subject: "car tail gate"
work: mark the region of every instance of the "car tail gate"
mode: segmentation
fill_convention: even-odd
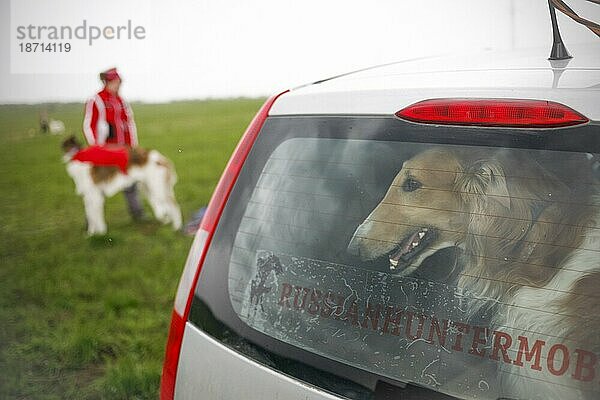
[[[383,386],[399,391],[420,391],[429,398],[597,398],[600,394],[599,350],[600,298],[596,292],[600,284],[600,222],[599,183],[600,125],[586,120],[576,126],[524,129],[520,126],[463,126],[411,122],[394,116],[274,116],[268,117],[248,154],[214,229],[191,300],[186,335],[202,333],[263,367],[297,379],[323,391],[347,398],[378,398]],[[185,347],[180,354],[188,374],[202,360],[202,354],[185,354]],[[181,384],[181,393],[202,386],[202,376],[197,387]]]

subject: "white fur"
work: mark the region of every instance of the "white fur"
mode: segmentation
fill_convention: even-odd
[[[509,332],[515,340],[520,335],[529,337],[540,336],[539,339],[546,341],[545,350],[555,343],[568,343],[568,340],[560,339],[566,337],[575,329],[565,318],[557,318],[556,313],[565,312],[558,307],[571,292],[576,281],[586,274],[600,270],[597,250],[600,250],[600,230],[591,228],[585,232],[585,238],[579,249],[573,251],[556,275],[543,289],[524,287],[517,291],[510,304],[499,314],[495,324],[502,331]],[[503,387],[513,393],[519,393],[523,398],[540,399],[589,399],[590,393],[577,389],[577,382],[569,378],[573,371],[575,363],[571,360],[569,369],[561,378],[551,375],[543,357],[542,362],[543,371],[535,371],[526,366],[522,367],[501,363],[501,377]],[[513,342],[509,356],[514,360],[519,345]],[[590,226],[600,226],[600,213],[590,220]],[[543,337],[530,332],[548,332],[552,337]],[[567,386],[545,384],[543,381],[558,382]],[[572,343],[568,348],[576,348],[578,343]],[[598,389],[597,385],[593,385],[594,389]]]
[[[107,228],[104,216],[104,201],[106,197],[111,197],[135,183],[139,183],[144,194],[148,200],[155,216],[163,224],[171,223],[174,230],[180,229],[182,220],[180,209],[174,195],[173,187],[177,178],[175,172],[170,163],[166,158],[153,149],[149,154],[148,161],[145,165],[132,167],[128,170],[128,174],[118,173],[111,179],[97,184],[93,181],[91,174],[92,164],[77,161],[69,160],[66,167],[68,173],[75,183],[77,193],[83,198],[86,217],[88,225],[88,235],[102,234],[106,233]]]
[[[595,399],[589,389],[599,390],[600,366],[596,366],[596,377],[593,382],[581,382],[572,378],[577,362],[573,350],[579,348],[585,350],[586,344],[575,343],[579,327],[573,323],[575,313],[564,309],[573,293],[575,284],[584,276],[600,270],[600,229],[594,228],[577,230],[583,239],[578,249],[572,250],[567,258],[553,266],[559,269],[547,285],[541,288],[522,286],[497,285],[495,278],[481,272],[487,261],[485,256],[498,256],[502,254],[499,249],[504,239],[498,235],[516,227],[512,218],[502,221],[498,216],[517,217],[531,206],[523,200],[533,200],[536,196],[530,194],[512,198],[501,163],[484,158],[466,169],[455,182],[455,191],[463,194],[462,201],[468,210],[469,220],[464,229],[468,235],[454,243],[448,241],[427,249],[412,260],[410,266],[395,274],[403,276],[413,273],[425,259],[442,247],[451,246],[462,247],[465,252],[463,263],[469,263],[466,269],[473,272],[469,275],[464,274],[459,281],[456,293],[474,300],[466,302],[466,314],[472,316],[485,305],[495,303],[493,319],[490,324],[492,328],[510,334],[513,342],[507,353],[514,362],[519,348],[519,336],[528,337],[530,349],[538,339],[546,342],[542,350],[541,371],[531,370],[531,363],[524,360],[524,366],[505,363],[502,357],[498,364],[500,387],[503,395],[508,398],[537,399]],[[359,255],[364,259],[371,259],[388,254],[406,233],[394,234],[393,229],[376,231],[377,226],[388,222],[370,220],[375,218],[375,209],[356,230],[348,247],[351,254]],[[564,344],[570,351],[569,370],[559,377],[553,375],[547,370],[547,351],[555,344]],[[548,176],[548,186],[560,188],[562,184],[541,170],[541,177]],[[587,222],[593,227],[600,227],[600,212]],[[422,225],[423,218],[417,222],[409,220],[408,224]],[[492,241],[478,240],[487,236],[495,239]],[[594,203],[596,207],[600,204],[600,198],[596,198]],[[527,227],[524,223],[523,231],[526,240]],[[557,366],[561,352],[554,360]],[[596,347],[587,351],[597,351]],[[402,206],[403,201],[396,204]]]

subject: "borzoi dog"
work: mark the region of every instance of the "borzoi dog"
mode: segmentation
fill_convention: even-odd
[[[78,157],[82,148],[73,136],[64,141],[62,145],[67,171],[75,183],[77,193],[83,197],[85,211],[87,222],[87,234],[92,235],[106,233],[107,228],[104,216],[104,202],[106,197],[110,197],[136,183],[140,185],[142,192],[149,202],[156,219],[165,224],[170,223],[175,230],[179,229],[182,224],[181,212],[173,191],[177,178],[173,164],[165,157],[156,150],[145,150],[140,148],[118,149],[124,153],[120,167],[110,163],[113,153],[102,153],[105,150],[99,149],[104,160],[99,162],[106,165],[94,165],[94,162],[81,161],[82,157]]]
[[[498,378],[504,395],[511,397],[545,399],[597,399],[598,389],[596,382],[599,374],[593,371],[600,345],[598,330],[600,323],[600,203],[590,176],[584,176],[586,168],[564,172],[564,176],[576,176],[581,182],[576,186],[528,156],[508,151],[463,152],[434,148],[416,155],[405,162],[383,199],[356,230],[348,246],[349,252],[366,260],[386,257],[393,271],[402,276],[411,275],[425,264],[424,260],[445,247],[461,248],[457,286],[464,295],[469,318],[493,307],[492,329],[511,332],[513,338],[524,336],[544,338],[536,351],[531,341],[524,353],[532,365],[524,365],[514,358],[520,343],[503,342],[503,360],[499,363]],[[563,346],[551,356],[538,358],[543,343]],[[569,352],[578,362],[568,362]]]

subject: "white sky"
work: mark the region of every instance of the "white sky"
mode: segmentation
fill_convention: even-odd
[[[540,46],[550,49],[551,37],[547,0],[379,0],[375,1],[339,0],[253,0],[183,0],[170,2],[154,0],[86,0],[0,0],[0,103],[56,101],[83,101],[100,88],[97,72],[116,65],[124,78],[122,93],[130,101],[165,101],[177,99],[266,95],[305,83],[368,66],[422,56],[452,53],[479,52],[486,49],[519,49]],[[98,41],[91,48],[83,41],[68,55],[37,54],[30,59],[10,48],[11,41],[16,43],[16,26],[30,23],[38,25],[80,25],[84,19],[97,26],[125,24],[128,20],[146,29],[146,39],[139,41]],[[585,28],[559,14],[560,29],[567,45],[600,41]],[[582,0],[566,0],[577,12],[600,23],[600,7]],[[11,58],[13,72],[28,70],[38,73],[11,73]]]

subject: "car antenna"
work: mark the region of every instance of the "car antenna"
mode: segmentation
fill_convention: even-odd
[[[558,25],[555,8],[551,0],[548,0],[550,15],[552,24],[553,38],[553,43],[550,55],[548,60],[567,60],[572,58],[567,49],[561,37]]]

